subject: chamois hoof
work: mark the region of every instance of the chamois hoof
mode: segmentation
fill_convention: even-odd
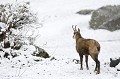
[[[96,72],[96,74],[100,74],[100,72]]]
[[[83,68],[80,68],[80,70],[83,70]]]
[[[89,70],[89,68],[86,69]]]
[[[98,71],[93,71],[97,74],[96,75],[101,73]]]

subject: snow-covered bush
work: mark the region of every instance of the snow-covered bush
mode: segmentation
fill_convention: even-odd
[[[9,4],[10,3],[3,5],[1,3],[0,8],[0,22],[7,24],[9,26],[8,29],[9,31],[10,29],[11,28],[16,28],[20,26],[25,24],[29,24],[37,22],[37,18],[35,13],[33,13],[30,9],[30,5],[29,4],[31,3],[27,2],[25,3],[23,3]]]
[[[11,57],[18,56],[14,52],[14,50],[18,50],[24,45],[28,45],[29,48],[29,45],[34,45],[33,41],[35,40],[35,37],[32,37],[32,36],[34,33],[36,29],[37,31],[36,27],[36,25],[38,29],[37,23],[38,25],[38,19],[36,13],[33,13],[30,9],[30,4],[29,2],[17,3],[17,2],[14,4],[8,4],[10,3],[3,5],[2,3],[0,6],[0,50],[5,53],[4,54],[6,58],[10,55],[13,56]],[[5,51],[7,47],[8,49],[9,47],[9,51],[7,52]],[[29,30],[32,33],[30,34],[29,35]]]
[[[8,27],[5,23],[0,22],[0,42],[4,40],[2,39],[5,39],[5,33]]]
[[[30,8],[30,3],[28,2],[23,2],[25,3],[21,3],[9,4],[10,3],[3,5],[2,3],[0,6],[0,42],[4,41],[4,48],[9,48],[10,46],[9,42],[11,41],[9,40],[14,40],[14,44],[16,40],[17,42],[19,38],[20,41],[21,37],[21,33],[20,35],[17,31],[15,34],[12,33],[14,29],[15,32],[15,30],[20,31],[21,27],[22,29],[24,25],[24,28],[26,24],[29,24],[30,27],[30,24],[35,23],[37,23],[37,19],[36,14],[31,11]]]

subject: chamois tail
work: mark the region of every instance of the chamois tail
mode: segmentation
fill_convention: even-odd
[[[100,53],[100,46],[98,46],[97,49]]]
[[[100,53],[100,44],[97,42],[96,41],[97,45],[97,49]]]
[[[98,52],[100,52],[100,44],[96,41],[95,41]]]

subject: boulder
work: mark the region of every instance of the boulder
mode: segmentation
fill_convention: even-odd
[[[110,58],[110,67],[116,67],[120,62],[120,58],[116,58],[114,59]]]
[[[48,53],[43,49],[38,47],[39,46],[35,46],[36,50],[32,55],[35,56],[39,57],[48,58],[50,57]]]
[[[15,41],[14,40],[14,45],[10,47],[12,48],[10,49],[18,50],[22,47],[23,43],[19,40]]]
[[[93,11],[90,22],[89,21],[90,28],[97,29],[106,29],[110,31],[111,31],[119,30],[120,28],[120,5],[113,5],[115,6],[107,5],[109,6],[105,6],[98,9],[94,11]]]
[[[4,42],[4,48],[9,48],[10,46],[10,42],[8,41],[6,42]]]
[[[76,13],[82,15],[87,15],[91,14],[94,10],[88,9],[83,9],[85,10],[81,10]]]

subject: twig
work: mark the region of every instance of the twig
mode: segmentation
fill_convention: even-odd
[[[20,77],[25,73],[26,69],[21,73],[22,74],[18,76]]]

